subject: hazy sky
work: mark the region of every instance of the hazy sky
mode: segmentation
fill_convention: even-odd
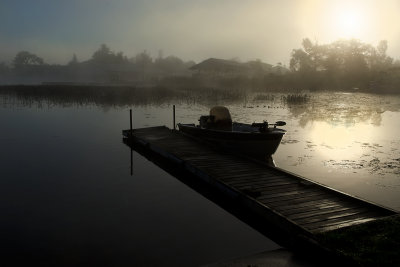
[[[303,38],[308,37],[322,44],[331,42],[341,38],[354,38],[375,45],[382,39],[388,40],[389,45],[388,54],[396,59],[400,59],[400,0],[337,0],[333,1],[299,0],[111,0],[0,0],[0,61],[10,62],[18,51],[27,50],[41,57],[48,63],[66,64],[75,53],[81,61],[89,59],[94,51],[104,42],[114,51],[121,51],[130,57],[146,49],[152,56],[157,56],[160,49],[164,55],[175,55],[185,60],[200,61],[210,57],[230,59],[235,57],[241,60],[259,59],[272,64],[279,62],[288,64],[291,50],[300,47]]]

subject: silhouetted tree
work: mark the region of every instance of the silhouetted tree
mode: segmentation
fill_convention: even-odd
[[[7,65],[6,63],[2,62],[0,64],[0,74],[8,73],[10,70],[10,69]]]
[[[73,66],[77,66],[75,65],[79,64],[76,54],[73,54],[73,56],[71,60],[69,61],[68,65]]]
[[[393,63],[393,59],[390,57],[386,55],[386,50],[387,52],[388,45],[386,40],[382,40],[382,42],[381,40],[377,46],[376,51],[377,52],[373,51],[373,56],[372,54],[373,60],[373,64],[371,67],[375,69],[377,71],[382,71],[387,69],[391,67]]]
[[[153,61],[153,60],[149,54],[148,54],[145,49],[143,52],[136,55],[132,60],[140,74],[141,77],[140,77],[142,81],[150,79],[149,78],[149,73],[152,67]]]
[[[322,45],[314,44],[307,38],[302,41],[303,48],[293,50],[291,56],[290,67],[293,72],[298,74],[298,80],[306,86],[310,87],[311,83],[315,87],[323,84],[327,87],[340,87],[341,89],[360,86],[367,87],[370,81],[376,79],[376,74],[383,71],[391,67],[393,60],[386,55],[387,45],[387,41],[381,41],[376,48],[370,45],[355,39],[347,40],[341,39],[330,44]],[[317,80],[321,84],[314,84]]]
[[[44,60],[36,55],[26,51],[22,51],[18,53],[17,54],[13,60],[13,64],[15,68],[19,68],[23,66],[32,65],[42,65],[44,64]]]
[[[175,56],[167,56],[169,57],[162,58],[158,58],[154,61],[154,65],[157,70],[162,72],[165,73],[169,73],[174,74],[179,73],[187,69],[187,67],[183,61],[179,58]]]
[[[153,62],[153,60],[149,54],[148,54],[146,50],[142,51],[144,52],[138,54],[134,57],[133,62],[138,66],[142,68],[146,68],[150,66]]]
[[[107,62],[109,58],[112,54],[111,50],[110,49],[106,44],[102,44],[98,50],[94,52],[92,56],[92,60],[97,63],[107,63]]]
[[[291,54],[290,67],[291,70],[294,71],[302,72],[303,73],[313,71],[313,63],[309,54],[307,54],[304,50],[300,49],[294,49]]]
[[[116,54],[113,52],[111,50],[107,45],[103,44],[102,44],[98,50],[94,52],[92,56],[92,60],[91,60],[95,65],[102,66],[113,64],[123,64],[128,62],[127,58],[124,56],[122,52],[120,52]]]

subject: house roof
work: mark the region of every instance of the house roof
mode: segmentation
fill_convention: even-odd
[[[218,71],[220,72],[241,71],[245,71],[248,69],[243,64],[235,61],[213,58],[209,58],[209,59],[202,61],[202,62],[195,65],[190,68],[192,70],[215,71],[214,72]]]
[[[208,59],[203,61],[195,65],[190,68],[191,70],[195,70],[211,72],[235,72],[248,73],[273,72],[273,66],[270,64],[264,63],[258,60],[246,62],[247,63],[241,63],[236,61],[213,58]]]

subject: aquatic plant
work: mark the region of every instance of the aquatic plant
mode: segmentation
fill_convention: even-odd
[[[307,94],[289,94],[285,95],[282,95],[281,99],[283,103],[288,104],[304,104],[308,102],[311,98],[311,96]]]
[[[253,101],[274,101],[276,99],[276,95],[272,94],[260,94],[256,95],[253,99]]]
[[[88,104],[93,104],[104,107],[109,106],[118,106],[123,107],[133,105],[160,105],[166,103],[178,104],[184,102],[192,104],[214,105],[227,104],[247,98],[246,91],[238,88],[230,89],[221,89],[205,87],[203,88],[174,88],[157,86],[151,87],[122,86],[96,85],[89,85],[49,84],[47,85],[20,85],[0,86],[0,95],[3,100],[3,106],[7,104],[16,101],[26,106],[38,105],[50,107],[56,105],[69,106],[73,105],[80,106]]]
[[[400,262],[400,255],[399,251],[400,241],[400,215],[396,215],[350,227],[338,229],[330,232],[322,233],[317,235],[319,242],[323,245],[339,255],[353,260],[356,265],[363,266],[399,266]]]

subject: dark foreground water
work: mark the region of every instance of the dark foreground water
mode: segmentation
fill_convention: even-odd
[[[281,95],[257,94],[235,99],[223,98],[199,101],[189,96],[178,99],[160,99],[121,105],[99,104],[95,102],[79,103],[70,100],[54,102],[1,95],[0,116],[0,228],[1,262],[10,261],[15,264],[41,262],[45,265],[182,266],[194,266],[279,248],[276,244],[135,152],[133,152],[133,176],[130,175],[130,150],[122,141],[121,130],[129,127],[129,108],[133,109],[134,127],[165,125],[172,128],[172,104],[177,104],[177,122],[190,123],[196,122],[200,114],[206,114],[211,106],[216,104],[229,106],[234,120],[244,122],[285,120],[287,133],[273,158],[278,166],[332,187],[400,211],[400,97],[352,93],[308,93],[309,98],[290,102]]]
[[[64,265],[117,266],[194,266],[277,248],[276,244],[188,187],[135,152],[133,154],[133,176],[130,176],[130,150],[122,142],[121,130],[129,125],[126,109],[111,109],[107,111],[94,106],[41,108],[13,105],[0,110],[0,167],[0,242],[1,248],[0,266],[9,266],[23,263],[30,265],[36,262],[54,266]],[[158,116],[151,113],[143,116]]]

